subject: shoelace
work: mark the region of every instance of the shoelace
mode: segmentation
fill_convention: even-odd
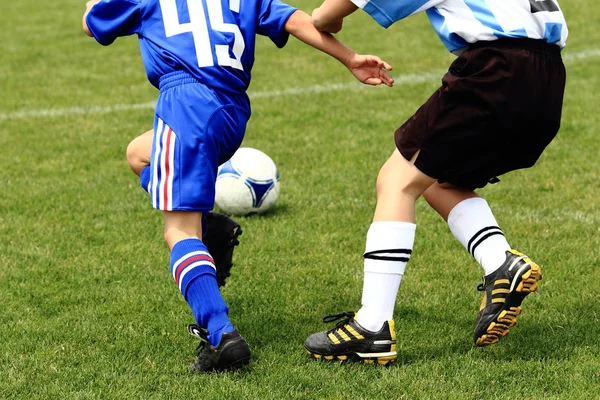
[[[210,344],[208,340],[208,334],[207,330],[204,329],[195,324],[192,324],[188,325],[188,331],[191,335],[200,339],[200,342],[196,349],[197,350],[199,350],[203,348],[207,344],[211,345]]]
[[[354,318],[355,314],[352,310],[338,314],[330,315],[324,317],[323,320],[324,323],[331,323],[336,321],[342,319],[341,321],[337,323],[335,327],[329,330],[328,333],[335,331],[337,329],[342,327],[350,322]]]
[[[200,339],[200,342],[196,349],[198,356],[194,362],[194,366],[201,371],[208,371],[213,367],[214,359],[213,357],[214,353],[208,340],[208,333],[206,329],[201,328],[195,324],[189,324],[188,327],[188,331],[191,335]]]

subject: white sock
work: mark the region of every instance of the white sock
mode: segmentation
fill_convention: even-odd
[[[367,236],[364,264],[364,281],[362,299],[362,307],[357,314],[356,321],[365,329],[375,332],[380,330],[386,321],[392,319],[398,289],[408,261],[412,252],[414,241],[416,225],[412,223],[392,221],[379,221],[371,223]]]
[[[471,198],[462,201],[451,210],[448,217],[448,224],[453,234],[456,238],[476,260],[484,270],[486,276],[498,269],[504,262],[506,258],[506,251],[511,249],[488,204],[483,198]]]

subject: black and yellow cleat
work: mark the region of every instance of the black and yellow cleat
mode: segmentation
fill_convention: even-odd
[[[304,346],[308,353],[315,358],[319,359],[323,358],[327,360],[346,360],[350,358],[358,358],[366,364],[375,364],[387,365],[396,361],[397,357],[396,346],[396,337],[393,320],[386,321],[381,329],[377,332],[372,332],[365,329],[354,320],[355,312],[345,312],[340,314],[323,317],[323,322],[330,323],[343,318],[332,330],[316,333],[306,339]]]
[[[477,319],[474,335],[475,344],[481,347],[497,343],[500,337],[506,336],[509,332],[509,328],[517,324],[516,318],[521,312],[521,303],[528,294],[537,290],[537,282],[542,279],[541,268],[527,256],[515,250],[506,251],[506,260],[500,268],[484,278],[484,283],[478,286],[478,290],[484,292],[484,294]]]

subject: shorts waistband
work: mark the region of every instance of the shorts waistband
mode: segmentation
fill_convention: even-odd
[[[188,73],[184,71],[176,71],[164,75],[159,78],[159,90],[166,90],[173,87],[185,84],[200,83],[200,81]]]
[[[552,44],[540,39],[520,38],[502,38],[492,41],[480,41],[469,44],[468,49],[491,48],[499,48],[522,49],[541,52],[545,54],[556,56],[560,56],[561,52],[560,47],[555,44]]]

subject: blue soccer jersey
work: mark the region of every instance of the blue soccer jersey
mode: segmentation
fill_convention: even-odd
[[[502,38],[528,38],[545,40],[549,43],[564,47],[568,35],[568,31],[564,16],[556,0],[350,0],[369,14],[382,26],[388,27],[395,22],[413,14],[426,11],[432,25],[445,46],[452,52],[459,50],[477,41],[490,41]]]
[[[257,34],[268,36],[279,48],[286,44],[289,35],[284,28],[289,17],[296,9],[278,0],[103,0],[92,7],[86,18],[88,28],[98,42],[108,46],[118,37],[137,34],[148,79],[157,88],[160,76],[176,71],[186,71],[205,85],[228,92],[238,93],[246,90],[250,82],[250,72],[254,62],[255,38]]]

